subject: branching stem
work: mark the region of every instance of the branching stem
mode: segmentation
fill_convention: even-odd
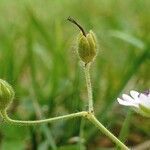
[[[11,119],[8,115],[6,111],[7,110],[3,110],[2,112],[1,110],[1,115],[6,123],[16,125],[26,125],[24,126],[37,125],[43,123],[49,123],[60,120],[66,119],[70,119],[78,117],[82,117],[87,119],[91,122],[104,134],[108,137],[117,145],[124,150],[129,150],[128,147],[127,147],[118,139],[109,131],[98,121],[92,112],[83,111],[76,113],[74,113],[66,115],[56,117],[52,118],[45,119],[41,120],[28,121],[16,120]]]
[[[92,89],[90,75],[90,67],[91,63],[86,63],[84,67],[86,83],[88,95],[88,111],[83,111],[66,115],[56,117],[40,120],[29,121],[15,120],[10,118],[7,113],[6,109],[4,110],[0,110],[0,115],[4,120],[7,124],[8,123],[16,125],[35,125],[43,123],[49,123],[55,121],[66,119],[70,119],[78,117],[83,117],[87,119],[93,124],[104,134],[112,140],[115,144],[121,148],[121,150],[129,150],[129,148],[125,145],[116,137],[101,124],[95,116],[94,114],[93,101]],[[69,17],[68,20],[78,26],[79,28],[82,32],[85,37],[86,35],[86,34],[84,30],[73,18]]]
[[[91,64],[89,63],[87,64],[85,64],[85,68],[84,69],[85,73],[86,83],[88,95],[88,107],[89,105],[88,115],[86,116],[89,121],[93,123],[91,124],[93,124],[104,134],[108,137],[118,146],[123,150],[129,150],[127,146],[125,145],[116,137],[108,130],[101,124],[102,123],[98,121],[94,114],[93,100],[92,89],[90,75],[90,66]]]
[[[16,120],[11,119],[8,115],[6,111],[6,110],[2,111],[1,110],[1,115],[2,115],[5,122],[16,125],[28,125],[26,126],[31,125],[37,125],[43,123],[48,123],[56,121],[65,119],[69,119],[83,116],[87,114],[87,112],[85,111],[80,112],[76,113],[74,113],[66,115],[56,117],[52,118],[45,119],[41,120],[28,121]]]

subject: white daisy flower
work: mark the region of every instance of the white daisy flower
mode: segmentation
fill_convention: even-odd
[[[132,107],[133,109],[134,107],[134,110],[144,116],[149,117],[150,117],[150,90],[146,91],[147,92],[140,93],[136,91],[132,90],[131,92],[130,90],[130,95],[124,94],[122,95],[122,99],[118,98],[117,97],[117,102],[118,100],[119,104]]]

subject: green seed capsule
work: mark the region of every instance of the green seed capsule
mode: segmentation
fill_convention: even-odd
[[[15,94],[13,88],[5,81],[1,79],[0,80],[0,110],[5,110],[12,101],[14,97]]]
[[[68,17],[68,21],[69,21],[74,24],[79,28],[81,32],[78,37],[78,53],[80,58],[85,64],[89,63],[93,61],[96,55],[97,45],[96,38],[93,32],[91,30],[87,35],[85,31],[80,24],[73,19],[74,18]]]
[[[92,62],[96,55],[96,50],[97,48],[96,39],[94,34],[91,30],[85,37],[82,32],[80,34],[78,38],[78,53],[80,58],[83,62],[87,64],[87,63]]]

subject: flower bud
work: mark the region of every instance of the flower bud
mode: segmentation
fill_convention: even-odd
[[[12,101],[14,97],[15,94],[13,88],[5,81],[1,79],[0,80],[0,110],[5,110]]]
[[[87,64],[87,63],[92,62],[96,55],[96,51],[97,47],[96,38],[93,32],[91,30],[86,36],[81,32],[78,38],[78,53],[80,58],[83,62]]]

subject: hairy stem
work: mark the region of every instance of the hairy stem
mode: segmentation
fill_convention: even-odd
[[[5,122],[10,123],[16,125],[35,125],[43,123],[49,123],[55,121],[66,119],[69,119],[77,117],[81,117],[87,114],[87,112],[83,111],[82,112],[74,113],[66,115],[56,117],[47,119],[39,120],[29,121],[15,120],[11,119],[8,115],[6,111],[7,110],[3,110],[2,112],[1,110],[1,114]]]
[[[88,102],[89,112],[93,113],[94,112],[93,105],[93,100],[92,89],[90,75],[89,71],[90,69],[90,63],[86,64],[84,69],[85,71],[86,84],[87,88],[88,96]]]
[[[6,111],[7,110],[0,111],[1,115],[6,123],[8,123],[16,125],[37,125],[43,123],[49,123],[55,121],[66,119],[71,119],[77,117],[84,117],[86,118],[96,126],[101,132],[107,136],[116,144],[121,148],[124,150],[129,150],[128,147],[127,147],[118,139],[109,131],[101,124],[93,114],[92,112],[80,111],[82,112],[74,113],[70,114],[56,117],[47,119],[31,121],[27,121],[15,120],[11,119],[8,115]]]
[[[127,146],[125,145],[116,137],[108,130],[99,122],[93,113],[94,112],[93,103],[92,89],[90,75],[89,71],[90,69],[90,65],[89,63],[85,65],[85,71],[86,83],[88,94],[88,101],[89,111],[86,117],[87,117],[89,121],[93,123],[100,131],[108,137],[118,146],[122,149],[125,150],[129,150]]]
[[[104,134],[108,137],[118,146],[123,150],[129,150],[129,148],[125,145],[116,137],[108,130],[101,124],[93,114],[89,115],[88,119],[91,123],[92,121],[92,125],[93,124]]]

